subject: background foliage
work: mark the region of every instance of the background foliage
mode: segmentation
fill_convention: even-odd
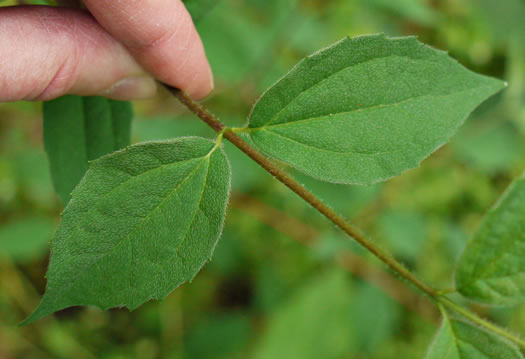
[[[15,327],[37,304],[44,289],[49,243],[62,207],[53,191],[47,161],[42,148],[41,104],[31,103],[0,104],[0,358],[295,358],[358,358],[422,358],[436,328],[437,313],[423,300],[404,295],[398,282],[383,272],[379,264],[347,240],[314,211],[229,144],[225,146],[233,166],[233,194],[223,235],[213,259],[193,283],[184,285],[162,302],[149,302],[130,315],[126,310],[69,309],[26,328]],[[394,2],[381,0],[222,0],[198,23],[216,78],[216,92],[206,102],[227,125],[240,126],[259,94],[288,71],[299,59],[348,35],[383,32],[389,35],[418,35],[421,41],[446,50],[469,69],[508,80],[509,88],[478,109],[452,142],[427,159],[421,167],[383,184],[361,187],[321,183],[293,172],[306,186],[390,250],[421,277],[441,288],[449,284],[455,261],[483,215],[513,179],[521,174],[525,165],[525,32],[520,15],[525,13],[523,0],[406,0]],[[136,103],[132,142],[193,134],[212,138],[213,132],[187,113],[164,92],[153,100]],[[525,307],[489,310],[479,307],[477,311],[519,333],[525,333]]]

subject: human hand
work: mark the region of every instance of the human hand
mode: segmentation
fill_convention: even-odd
[[[213,78],[201,40],[181,0],[83,0],[89,11],[76,9],[39,6],[17,6],[0,8],[0,101],[31,100],[48,100],[65,94],[88,95],[100,95],[116,99],[127,100],[146,98],[154,95],[157,87],[154,78],[185,91],[196,100],[205,97],[213,88]]]

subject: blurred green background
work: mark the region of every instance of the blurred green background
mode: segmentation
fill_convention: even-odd
[[[284,358],[288,359],[337,358],[422,358],[436,328],[438,315],[425,299],[409,291],[378,262],[349,241],[328,222],[232,146],[225,144],[233,166],[233,192],[224,233],[213,259],[192,282],[181,286],[162,302],[149,302],[131,314],[126,310],[102,311],[96,308],[67,309],[28,327],[19,328],[15,325],[35,308],[44,289],[50,240],[62,209],[53,191],[46,157],[42,147],[41,104],[20,102],[0,105],[0,358],[92,358],[115,359]],[[383,32],[390,36],[417,35],[420,40],[445,51],[472,70],[508,80],[508,89],[479,108],[451,142],[427,159],[422,166],[388,182],[368,188],[321,183],[292,171],[299,181],[369,234],[379,245],[393,252],[402,262],[428,282],[439,288],[450,288],[455,260],[484,214],[515,176],[522,174],[525,163],[525,0],[220,0],[198,24],[216,79],[216,90],[205,104],[227,124],[240,127],[258,96],[303,57],[348,35]],[[133,130],[134,142],[188,135],[214,136],[209,130],[165,93],[161,93],[153,100],[134,103],[137,118]],[[525,335],[525,308],[489,310],[478,306],[476,311]],[[1,5],[13,5],[14,1],[2,1]]]

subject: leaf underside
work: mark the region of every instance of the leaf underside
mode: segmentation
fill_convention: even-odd
[[[39,307],[21,324],[28,324],[58,310],[75,305],[95,305],[101,308],[126,307],[132,310],[151,299],[163,299],[179,285],[192,279],[212,254],[221,232],[230,188],[230,167],[222,149],[214,147],[214,143],[202,138],[189,137],[163,142],[151,142],[132,146],[104,157],[91,163],[86,175],[73,193],[72,198],[62,216],[62,220],[52,241],[52,252],[47,277],[47,288]]]
[[[522,359],[523,357],[515,345],[500,337],[474,325],[467,322],[450,318],[445,313],[441,326],[428,350],[425,359]]]
[[[488,212],[478,230],[467,246],[459,261],[455,275],[456,285],[459,292],[466,297],[486,304],[503,305],[515,305],[525,303],[525,173],[511,185],[503,195],[497,204]]]
[[[131,122],[133,116],[131,103],[105,99],[101,97],[64,96],[44,103],[43,110],[44,143],[49,159],[54,188],[65,206],[71,198],[71,193],[84,175],[87,169],[89,161],[125,147],[130,144]]]
[[[284,162],[315,178],[331,182],[353,184],[370,184],[388,179],[418,165],[426,157],[447,141],[477,105],[506,86],[502,81],[475,74],[462,66],[442,52],[420,43],[414,37],[388,38],[383,35],[372,35],[346,39],[303,60],[259,99],[250,116],[247,129],[255,145],[268,155]]]

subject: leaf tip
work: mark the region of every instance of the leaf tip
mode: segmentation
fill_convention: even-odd
[[[28,317],[18,324],[18,327],[23,327],[32,324],[37,321],[52,313],[52,311],[47,311],[49,310],[42,309],[42,304],[40,304],[35,311],[31,313]]]
[[[63,304],[65,305],[58,304],[54,301],[53,294],[49,295],[48,289],[46,289],[46,292],[41,300],[39,305],[28,317],[18,324],[19,327],[27,326],[53,313],[71,306],[70,304]]]

